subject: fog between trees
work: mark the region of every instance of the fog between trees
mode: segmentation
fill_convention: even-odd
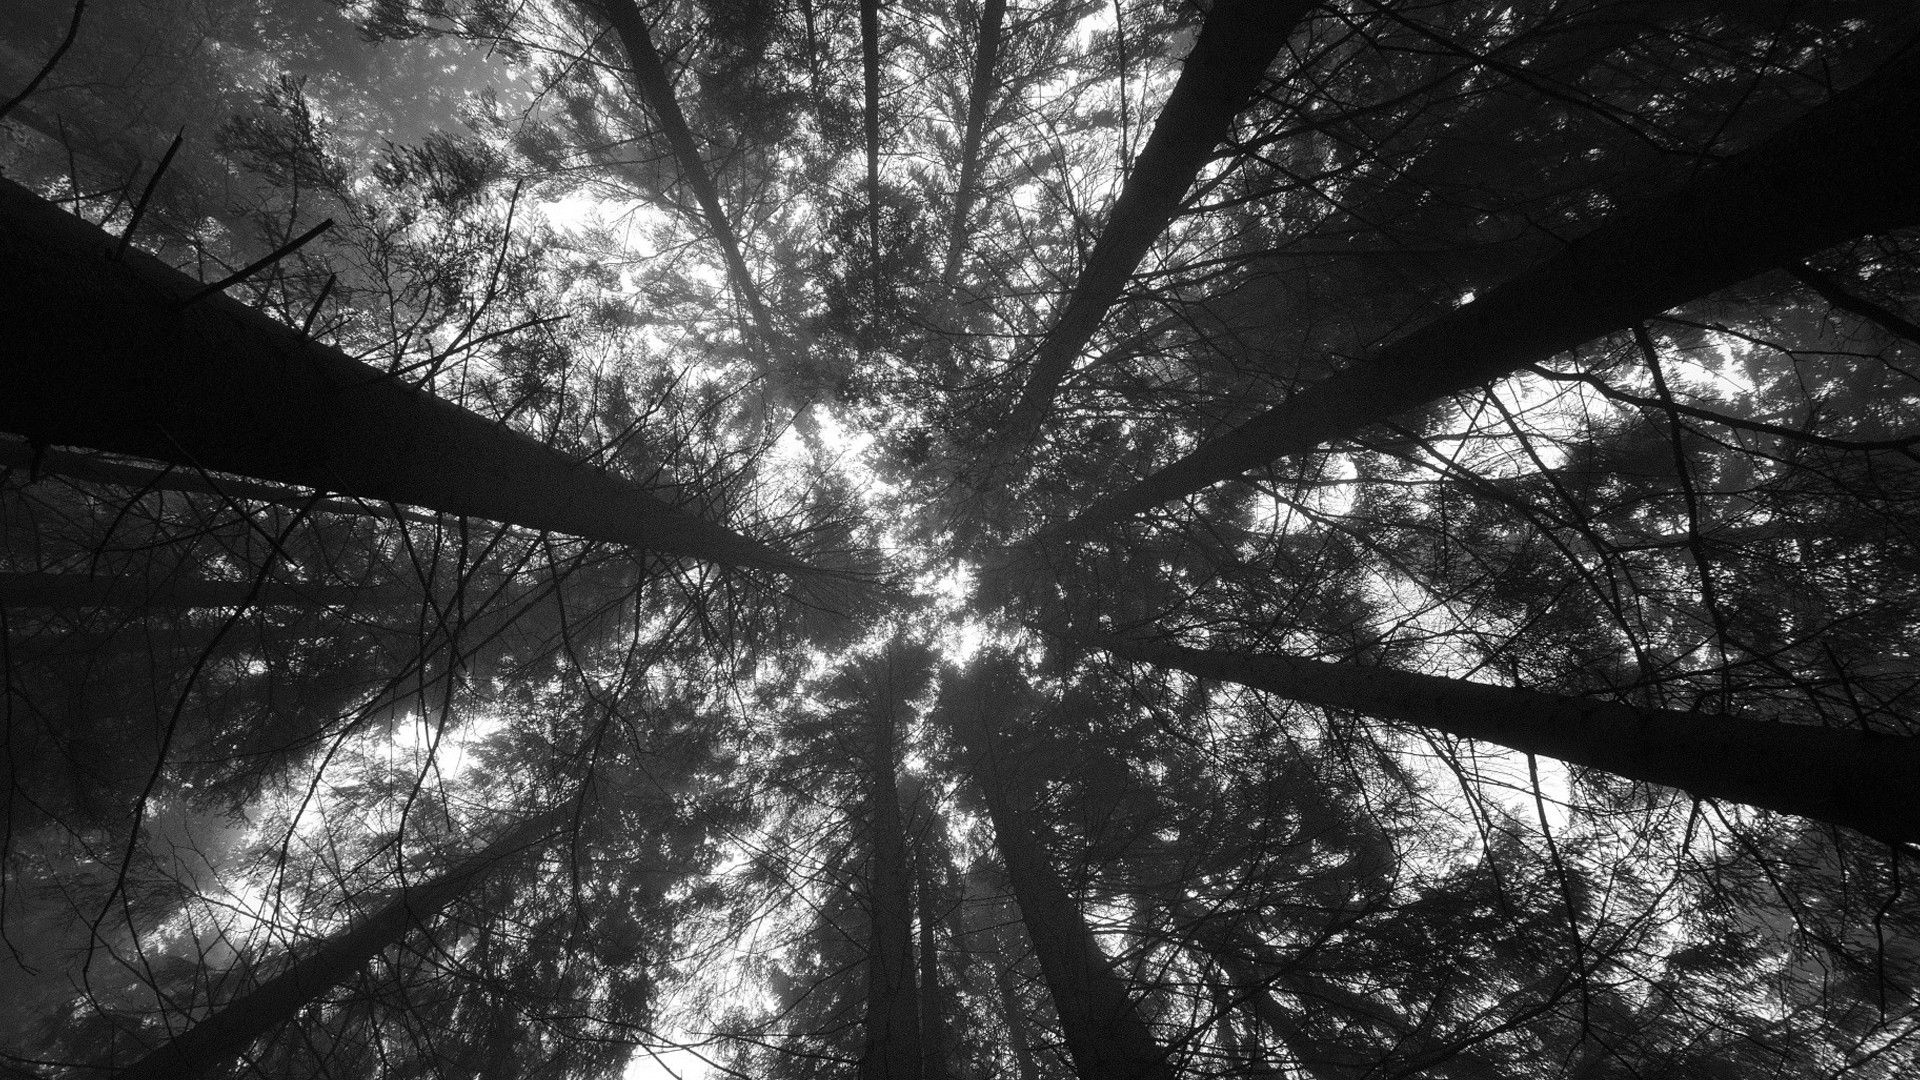
[[[1920,20],[1886,0],[1109,3],[546,0],[35,0],[0,11],[0,628],[6,677],[0,1075],[117,1076],[1112,1078],[1901,1077],[1920,1065],[1920,747],[1915,731],[1920,320]]]

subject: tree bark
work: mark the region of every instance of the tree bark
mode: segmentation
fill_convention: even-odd
[[[646,22],[634,0],[599,0],[593,5],[581,4],[589,10],[598,10],[617,35],[628,58],[636,89],[645,103],[656,115],[683,179],[693,193],[706,224],[721,251],[728,278],[747,309],[764,344],[773,348],[776,339],[768,308],[746,264],[740,239],[720,200],[718,189],[698,148]]]
[[[152,580],[108,576],[23,572],[0,572],[0,606],[67,609],[90,607],[153,609],[226,608],[256,606],[345,606],[367,598],[369,591],[366,587],[290,583],[168,578]]]
[[[863,75],[863,120],[868,211],[866,223],[866,242],[868,250],[868,290],[874,318],[879,319],[883,306],[884,285],[882,280],[880,154],[880,77],[879,0],[859,0]],[[858,351],[858,362],[864,366],[868,361],[867,335],[862,335]]]
[[[219,294],[185,303],[202,285],[135,250],[109,259],[113,237],[7,181],[0,180],[0,313],[10,337],[0,356],[0,427],[37,443],[82,446],[386,502],[400,503],[721,563],[804,574],[814,568],[773,547],[671,508],[638,484],[575,461],[533,439],[398,380]]]
[[[1270,945],[1242,929],[1230,927],[1174,897],[1156,897],[1176,905],[1178,923],[1191,940],[1220,966],[1232,984],[1231,995],[1274,1031],[1305,1072],[1324,1078],[1379,1076],[1391,1066],[1393,1075],[1406,1076],[1434,1069],[1438,1075],[1470,1080],[1497,1075],[1496,1064],[1464,1044],[1439,1040],[1397,1012],[1391,1004],[1351,991],[1301,970]],[[1277,983],[1300,1001],[1322,1001],[1382,1033],[1384,1045],[1378,1054],[1370,1055],[1327,1043],[1305,1027],[1303,1014],[1283,1004],[1273,992]]]
[[[1039,1068],[1032,1049],[1033,1043],[1013,981],[1011,961],[1003,963],[996,958],[992,963],[994,981],[1003,1018],[1007,1024],[1010,1046],[1014,1056],[1018,1080],[1039,1080]]]
[[[1233,120],[1245,106],[1296,25],[1316,4],[1311,0],[1218,0],[1208,12],[1199,35],[1141,153],[1109,215],[1108,220],[1073,291],[1035,355],[1027,382],[1004,428],[996,457],[1007,461],[1035,437],[1060,384],[1136,268],[1175,215],[1192,182],[1230,132]]]
[[[1696,299],[1861,235],[1892,230],[1920,220],[1920,57],[1914,49],[1751,149],[1706,169],[1678,192],[1615,217],[1540,265],[1225,433],[1127,489],[1108,495],[1050,534],[1059,537],[1113,523],[1247,472],[1283,456],[1338,440],[1451,393],[1461,392]]]
[[[1920,798],[1913,785],[1920,772],[1920,738],[1649,708],[1355,664],[1322,662],[1277,655],[1235,655],[1101,635],[1072,637],[1122,658],[1239,684],[1303,703],[1348,709],[1610,772],[1625,778],[1677,788],[1697,797],[1720,799],[1842,825],[1895,844],[1920,842]]]
[[[872,933],[868,948],[867,1039],[859,1068],[862,1080],[918,1080],[922,1058],[919,1005],[914,978],[912,875],[908,860],[897,785],[893,701],[888,698],[873,719],[868,761],[869,807],[872,842],[872,864],[868,902]]]
[[[160,468],[116,460],[100,455],[78,453],[43,447],[38,450],[24,441],[0,441],[0,468],[25,468],[38,475],[52,474],[86,482],[130,488],[140,492],[161,491],[215,495],[224,499],[275,504],[307,509],[312,512],[409,521],[432,525],[442,522],[434,515],[376,504],[323,498],[310,492],[233,477],[205,475],[196,470],[169,466]]]
[[[941,277],[943,295],[952,296],[957,283],[960,263],[968,233],[968,227],[979,181],[980,163],[989,107],[995,87],[994,73],[997,66],[1006,4],[1005,0],[985,0],[969,88],[968,107],[960,150],[960,172],[957,179],[951,227]]]
[[[1166,1054],[1138,1014],[1127,988],[1099,948],[1088,925],[1050,863],[1038,835],[1029,804],[1002,764],[1002,755],[982,718],[955,725],[973,760],[972,773],[985,794],[990,822],[1030,939],[1059,1016],[1068,1050],[1082,1080],[1175,1080]]]
[[[385,949],[395,945],[506,862],[534,851],[572,818],[570,804],[545,812],[508,829],[490,844],[431,881],[408,887],[377,911],[290,964],[286,970],[224,1006],[117,1074],[117,1080],[185,1080],[207,1074],[295,1017],[307,1005],[354,974]]]
[[[919,974],[920,1032],[923,1057],[921,1080],[948,1080],[947,1050],[939,988],[939,958],[936,935],[935,897],[929,856],[922,845],[917,862],[918,873],[919,925],[918,948]]]

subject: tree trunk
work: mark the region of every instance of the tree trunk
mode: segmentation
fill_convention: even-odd
[[[230,608],[256,606],[345,606],[366,599],[373,590],[357,586],[317,585],[269,581],[265,582],[167,578],[156,579],[25,572],[0,572],[0,606],[66,609],[92,607],[151,609]]]
[[[375,504],[323,498],[310,492],[231,477],[206,475],[195,469],[170,466],[159,468],[115,460],[101,455],[77,453],[46,447],[36,448],[23,441],[0,441],[0,468],[22,468],[40,476],[51,474],[86,482],[130,488],[142,493],[156,491],[209,494],[228,500],[268,503],[306,509],[313,512],[410,521],[432,525],[442,523],[433,515]]]
[[[1295,26],[1316,4],[1310,0],[1216,0],[1173,88],[1072,293],[1034,357],[1028,380],[998,442],[997,461],[1008,461],[1036,436],[1058,387],[1143,258],[1173,218],[1196,175],[1229,134],[1233,120],[1246,105]]]
[[[667,506],[638,484],[573,461],[559,451],[363,364],[221,294],[186,302],[202,285],[135,250],[109,259],[114,238],[7,181],[0,180],[0,313],[10,337],[0,356],[0,427],[38,443],[83,446],[386,502],[402,503],[710,561],[795,574],[813,569],[793,556]]]
[[[872,933],[868,948],[867,1039],[860,1066],[861,1080],[918,1080],[921,1064],[920,1014],[914,979],[912,875],[907,855],[897,784],[893,702],[888,699],[874,718],[868,760],[870,825],[872,833],[872,867],[868,902]]]
[[[1255,469],[1278,458],[1338,440],[1446,395],[1461,392],[1701,297],[1859,236],[1904,227],[1920,215],[1920,52],[1894,61],[1758,145],[1705,170],[1679,191],[1606,222],[1549,260],[1254,418],[1123,491],[1101,499],[1053,534],[1067,535],[1118,521]]]
[[[657,117],[684,182],[692,190],[705,222],[721,252],[730,283],[747,309],[765,346],[774,347],[776,340],[767,306],[745,263],[742,244],[721,203],[718,190],[690,130],[648,26],[634,0],[597,0],[596,4],[581,4],[590,11],[597,8],[619,38],[640,96]]]
[[[923,1056],[921,1080],[947,1080],[946,1040],[942,1006],[939,994],[939,958],[936,935],[935,896],[929,857],[923,845],[918,860],[919,922],[918,956],[919,966],[920,1033]]]
[[[1722,799],[1846,826],[1891,843],[1920,842],[1920,798],[1913,781],[1920,776],[1920,738],[1649,708],[1355,664],[1307,660],[1278,655],[1236,655],[1101,635],[1073,637],[1125,659],[1244,685],[1299,702],[1356,711],[1610,772],[1626,778],[1678,788],[1697,797]]]
[[[311,953],[292,962],[283,972],[238,997],[116,1075],[118,1080],[186,1080],[207,1074],[287,1022],[318,997],[355,974],[378,954],[394,945],[468,891],[505,862],[535,850],[571,819],[571,804],[542,813],[505,831],[496,840],[433,880],[408,887],[373,914],[324,942]]]
[[[995,87],[994,73],[998,62],[1006,0],[985,0],[969,88],[968,107],[960,150],[960,171],[956,185],[950,233],[941,276],[941,295],[952,296],[956,286],[978,184],[988,111]]]
[[[1331,1080],[1384,1075],[1414,1075],[1433,1069],[1438,1075],[1471,1080],[1498,1074],[1495,1064],[1472,1049],[1472,1039],[1462,1043],[1440,1041],[1398,1013],[1390,1004],[1344,988],[1306,972],[1257,937],[1195,910],[1177,897],[1159,897],[1175,906],[1181,929],[1229,976],[1232,996],[1275,1032],[1305,1072]],[[1381,1035],[1381,1051],[1372,1055],[1328,1043],[1306,1028],[1302,1014],[1280,1002],[1272,990],[1277,983],[1298,999],[1325,1001],[1352,1019],[1365,1023]]]
[[[1001,1011],[1008,1028],[1010,1047],[1014,1056],[1018,1080],[1039,1080],[1039,1070],[1033,1051],[1033,1041],[1012,978],[1012,965],[1010,961],[1003,963],[996,960],[992,962],[994,980]]]
[[[865,146],[867,213],[866,228],[869,302],[875,319],[879,318],[883,308],[882,262],[880,238],[881,229],[880,144],[880,75],[879,0],[859,0],[863,75],[863,123]],[[858,363],[864,367],[867,363],[871,330],[859,336]]]
[[[1127,988],[1099,948],[1088,925],[1050,863],[1036,831],[1033,812],[1005,767],[994,737],[981,717],[955,725],[973,760],[972,773],[985,794],[990,821],[1031,942],[1055,1004],[1068,1050],[1082,1080],[1175,1080],[1165,1049],[1158,1044],[1137,1012]]]

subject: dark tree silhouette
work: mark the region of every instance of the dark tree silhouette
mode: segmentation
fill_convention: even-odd
[[[883,1077],[891,1080],[1897,1078],[1920,1068],[1920,792],[1920,387],[1920,10],[1901,0],[1442,0],[1438,2],[606,0],[297,3],[272,0],[33,1],[0,7],[0,683],[1,803],[0,1070],[10,1076]]]

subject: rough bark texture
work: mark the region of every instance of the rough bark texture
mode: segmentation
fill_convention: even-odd
[[[1073,291],[1035,355],[1028,380],[1003,432],[1000,453],[1006,459],[1034,438],[1060,384],[1135,269],[1175,215],[1192,182],[1230,131],[1234,117],[1244,108],[1297,23],[1316,5],[1310,0],[1218,0],[1209,11],[1194,46],[1121,193]]]
[[[1077,638],[1122,658],[1260,689],[1294,701],[1352,710],[1610,772],[1626,778],[1678,788],[1698,797],[1715,798],[1839,824],[1890,842],[1920,842],[1920,738],[1648,708],[1354,664],[1342,664],[1273,655],[1238,655],[1102,636]]]
[[[8,347],[0,352],[0,428],[42,444],[81,446],[388,502],[400,503],[723,563],[787,572],[812,569],[783,552],[672,508],[635,483],[586,465],[513,430],[404,383],[222,295],[182,304],[201,284],[134,250],[110,260],[111,236],[7,181],[0,180],[0,317],[8,330]]]
[[[918,1080],[921,1068],[920,1012],[914,974],[912,874],[907,855],[897,784],[894,722],[890,701],[881,715],[874,717],[868,761],[869,807],[872,848],[869,901],[872,935],[868,948],[867,1039],[860,1067],[862,1080]]]
[[[1165,1049],[1159,1045],[1137,1012],[1127,988],[1099,948],[1086,921],[1050,863],[1034,825],[1032,811],[1015,778],[1009,777],[984,723],[967,723],[958,726],[974,763],[972,771],[984,793],[995,837],[1031,942],[1060,1019],[1063,1035],[1079,1076],[1086,1080],[1175,1080]]]
[[[1912,50],[1757,146],[1707,169],[1674,194],[1617,216],[1544,263],[1226,433],[1126,490],[1102,499],[1053,534],[1062,535],[1112,523],[1248,472],[1280,457],[1345,437],[1448,394],[1465,390],[1847,240],[1920,222],[1920,50]]]
[[[485,876],[509,860],[531,852],[568,823],[571,806],[548,811],[511,828],[480,851],[433,880],[408,887],[389,903],[292,963],[283,972],[242,995],[116,1075],[119,1080],[186,1080],[207,1074],[245,1050],[254,1041],[273,1032],[330,989],[354,975],[383,950],[394,945],[480,882]]]

